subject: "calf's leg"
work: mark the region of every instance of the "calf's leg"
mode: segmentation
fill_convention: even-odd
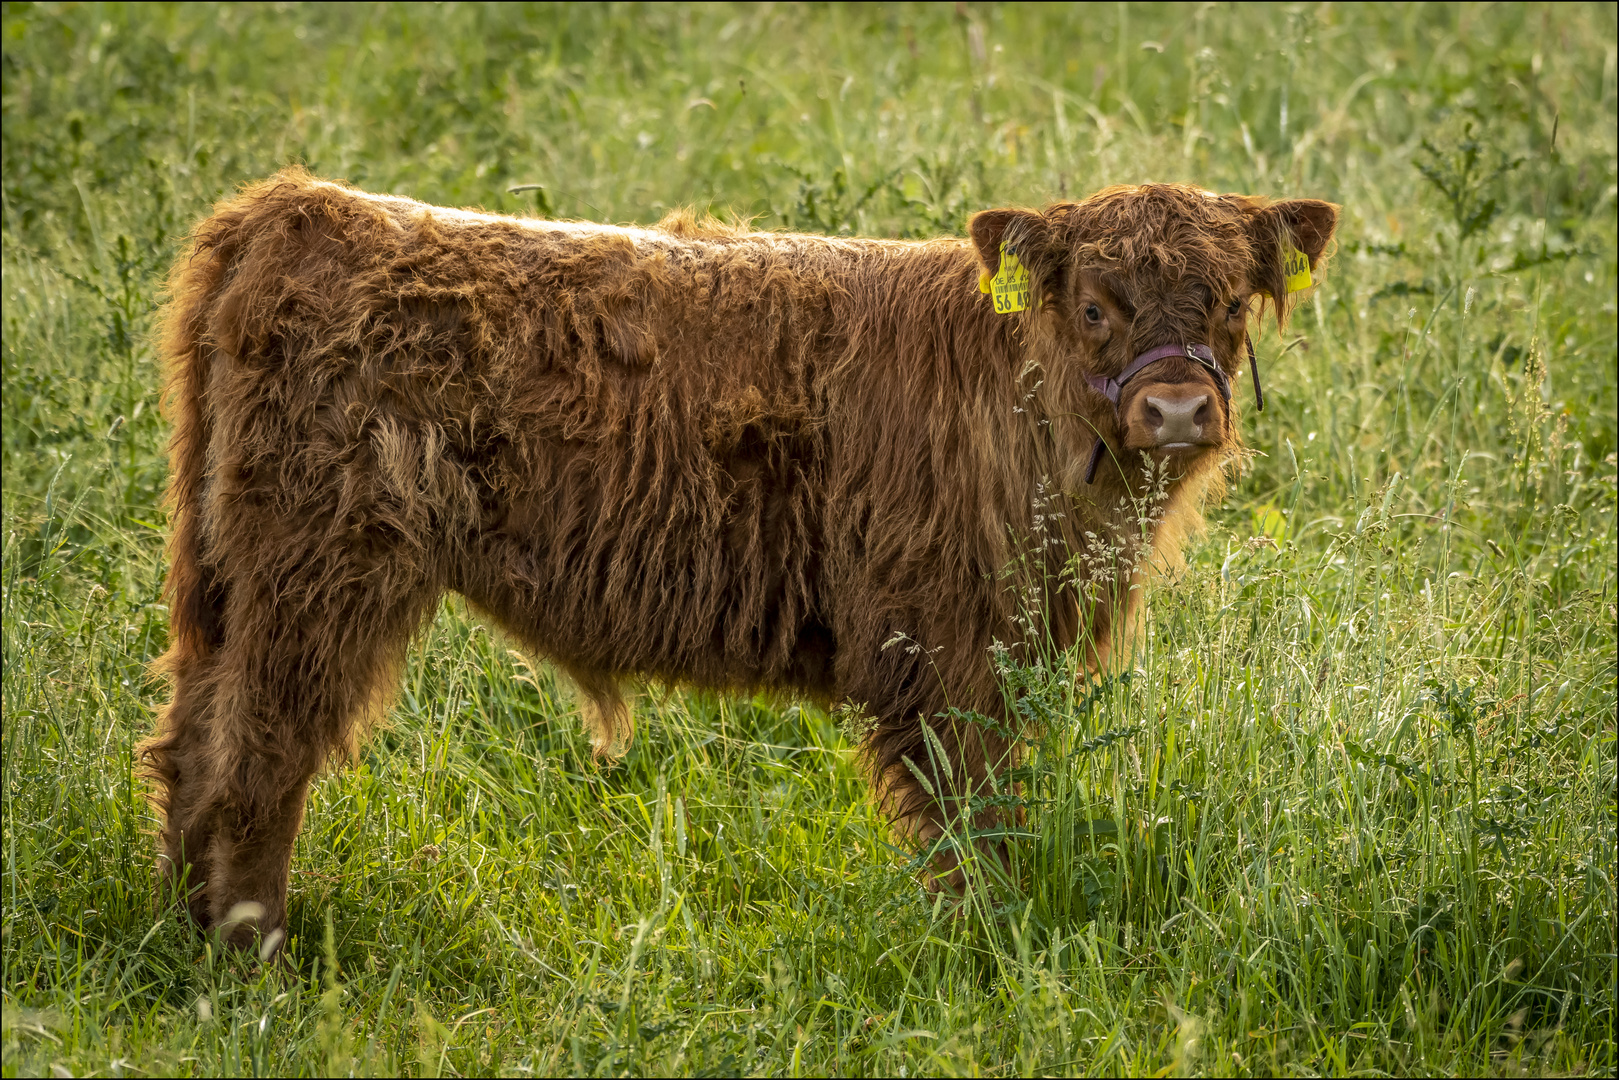
[[[280,551],[272,561],[276,571],[245,574],[225,587],[217,642],[197,655],[169,661],[175,696],[164,713],[158,736],[144,747],[166,820],[161,838],[163,868],[200,926],[219,926],[229,943],[250,946],[257,932],[277,941],[284,930],[291,852],[302,821],[310,779],[331,755],[351,749],[355,730],[387,707],[406,646],[437,596],[437,590],[402,564],[364,559],[370,566],[329,553]]]
[[[1005,843],[999,838],[972,835],[1005,824],[1006,815],[996,806],[974,808],[974,799],[988,800],[997,789],[1006,792],[1005,782],[991,783],[1015,763],[1015,751],[1007,739],[964,722],[934,718],[930,735],[923,732],[921,719],[889,728],[879,725],[863,750],[880,808],[898,833],[924,849],[937,849],[929,862],[927,886],[961,895],[967,889],[969,877],[966,865],[975,855],[1004,873],[1008,865]]]
[[[172,698],[160,714],[157,734],[140,747],[153,788],[153,801],[164,822],[159,835],[159,878],[161,891],[172,894],[159,900],[183,903],[198,924],[209,925],[205,869],[200,861],[211,845],[212,818],[201,798],[205,786],[198,780],[212,771],[207,733],[215,670],[210,649],[198,655],[177,645],[164,660],[172,686]]]

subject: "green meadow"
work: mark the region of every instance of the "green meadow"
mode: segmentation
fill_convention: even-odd
[[[1616,160],[1618,32],[1613,4],[655,6],[6,4],[0,22],[3,69],[3,826],[0,885],[4,1075],[433,1075],[1614,1074],[1616,1055]],[[734,698],[647,685],[634,750],[612,767],[593,763],[567,685],[449,602],[416,644],[388,725],[316,786],[296,856],[285,964],[222,954],[154,899],[154,821],[132,754],[166,692],[148,667],[164,647],[165,426],[151,329],[165,271],[213,200],[292,161],[373,190],[502,212],[644,223],[684,206],[773,229],[906,237],[959,234],[975,209],[1077,198],[1108,184],[1175,179],[1222,191],[1328,198],[1344,208],[1330,271],[1284,332],[1258,337],[1269,407],[1257,414],[1240,379],[1248,455],[1181,572],[1150,587],[1147,623],[1122,676],[1087,682],[1070,654],[1005,667],[1006,693],[1036,720],[1010,874],[954,907],[920,888],[916,860],[869,807],[851,747],[860,719],[780,697]]]

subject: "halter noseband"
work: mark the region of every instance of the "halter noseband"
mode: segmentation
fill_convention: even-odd
[[[1119,375],[1109,377],[1087,376],[1089,384],[1111,402],[1117,415],[1124,385],[1144,369],[1161,360],[1173,357],[1184,357],[1204,367],[1214,379],[1225,403],[1229,405],[1231,394],[1230,381],[1217,364],[1212,349],[1203,344],[1166,344],[1154,348],[1136,357]],[[1258,409],[1263,410],[1264,402],[1254,349],[1250,338],[1245,337]],[[1098,433],[1088,464],[1084,480],[1086,484],[1092,483],[1105,446],[1104,438]]]

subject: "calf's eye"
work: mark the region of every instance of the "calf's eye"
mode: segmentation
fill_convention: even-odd
[[[1098,306],[1094,304],[1088,304],[1085,309],[1084,313],[1087,323],[1094,325],[1099,324],[1102,320],[1102,315]]]
[[[1243,300],[1233,300],[1228,306],[1228,316],[1235,317],[1241,314],[1243,307]]]

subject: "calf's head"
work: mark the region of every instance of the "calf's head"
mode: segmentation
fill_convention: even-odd
[[[975,215],[969,229],[982,264],[984,289],[1011,276],[1027,279],[1027,301],[1013,300],[1006,307],[1031,306],[1022,315],[1048,355],[1047,377],[1062,409],[1080,422],[1065,426],[1075,459],[1085,463],[1083,483],[1111,483],[1140,474],[1131,459],[1143,454],[1181,474],[1197,461],[1239,444],[1232,406],[1243,361],[1253,362],[1253,393],[1262,392],[1249,334],[1267,301],[1279,323],[1286,319],[1290,293],[1308,287],[1336,228],[1337,207],[1307,198],[1274,202],[1238,195],[1215,195],[1183,184],[1109,188],[1080,203],[1059,203],[1041,211],[1000,208]]]

